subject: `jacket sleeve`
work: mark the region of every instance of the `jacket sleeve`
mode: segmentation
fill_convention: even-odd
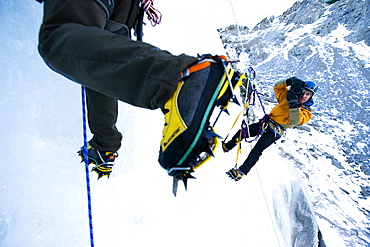
[[[301,107],[300,110],[300,121],[299,126],[300,126],[308,122],[312,117],[312,113],[311,111]]]
[[[286,80],[283,80],[276,82],[274,86],[274,90],[276,97],[279,102],[283,101],[286,97],[286,94],[288,90],[287,87]]]
[[[300,108],[291,108],[293,109],[289,109],[290,119],[290,123],[289,125],[293,127],[296,126],[298,126],[300,123],[301,118],[300,120],[301,111]]]
[[[290,119],[290,123],[288,124],[283,125],[283,127],[288,128],[297,126],[301,126],[306,123],[311,119],[312,115],[311,111],[307,110],[303,108],[291,108],[293,109],[289,109]]]

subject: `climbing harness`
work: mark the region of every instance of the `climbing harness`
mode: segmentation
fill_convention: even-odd
[[[87,190],[88,208],[89,221],[90,237],[90,241],[91,247],[94,247],[93,229],[92,218],[91,200],[90,185],[89,170],[88,165],[89,167],[88,156],[88,149],[86,121],[86,113],[85,92],[85,88],[82,84],[81,88],[82,108],[83,128],[83,137],[84,141],[83,152],[83,157],[85,165],[86,181]]]
[[[281,125],[273,120],[274,119],[268,118],[267,121],[269,129],[274,133],[275,137],[275,141],[276,141],[281,138],[282,135],[285,134],[285,128]]]

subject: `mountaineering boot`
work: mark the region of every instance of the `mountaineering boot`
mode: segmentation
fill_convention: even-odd
[[[222,148],[224,153],[226,153],[230,151],[231,150],[226,147],[226,144],[223,140],[222,142]]]
[[[236,146],[241,143],[241,140],[240,135],[238,132],[230,141],[226,142],[222,141],[222,148],[224,153],[226,153],[233,149]]]
[[[111,172],[114,165],[115,158],[119,156],[117,152],[103,152],[95,149],[88,145],[88,163],[91,164],[95,165],[92,169],[92,171],[95,171],[98,175],[98,179],[99,179],[106,176],[109,178]],[[78,153],[81,158],[83,163],[84,160],[83,150],[83,146],[80,151]]]
[[[239,169],[233,168],[231,169],[227,172],[226,173],[229,177],[235,181],[239,181],[245,174]]]
[[[199,58],[195,64],[185,69],[179,82],[176,90],[170,99],[167,101],[162,109],[165,117],[165,125],[162,133],[163,137],[160,144],[159,162],[163,168],[167,170],[169,175],[174,177],[178,177],[185,182],[186,178],[194,178],[189,174],[197,167],[202,163],[199,159],[200,154],[212,150],[209,143],[212,138],[214,139],[217,135],[210,126],[209,121],[215,107],[219,106],[224,109],[234,96],[234,89],[242,85],[242,80],[246,79],[246,76],[237,72],[229,67],[226,67],[227,63],[227,58],[223,56],[214,56],[206,55]]]

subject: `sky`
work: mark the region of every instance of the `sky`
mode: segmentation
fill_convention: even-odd
[[[236,22],[240,25],[245,25],[252,28],[265,17],[269,17],[273,15],[277,16],[281,14],[295,3],[295,0],[281,0],[283,1],[265,0],[254,1],[246,0],[206,0],[202,1],[192,0],[186,1],[186,6],[184,6],[183,2],[156,0],[153,6],[163,13],[163,21],[165,22],[169,21],[174,22],[174,20],[169,20],[171,19],[166,17],[169,12],[173,12],[175,16],[184,12],[189,16],[188,21],[193,20],[192,23],[197,22],[209,23],[211,20],[218,27],[224,27]],[[175,18],[177,22],[179,18]]]
[[[209,0],[168,1],[156,0],[153,6],[162,13],[162,23],[152,28],[149,22],[144,29],[144,42],[148,42],[154,45],[160,44],[159,48],[167,50],[175,54],[185,53],[189,55],[195,55],[198,53],[220,53],[224,52],[221,42],[213,42],[218,38],[217,29],[226,27],[230,25],[236,24],[252,28],[266,17],[269,17],[273,15],[278,16],[294,4],[295,0],[285,0],[281,1],[271,0],[260,0],[256,1],[244,0],[219,0],[215,1]],[[178,45],[181,42],[182,46]]]

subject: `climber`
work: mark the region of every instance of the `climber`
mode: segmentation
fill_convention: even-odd
[[[244,139],[251,137],[260,136],[256,144],[249,154],[244,163],[238,168],[237,167],[230,169],[226,174],[232,179],[236,181],[240,180],[245,175],[249,172],[256,163],[264,150],[281,137],[284,133],[286,128],[289,128],[302,125],[306,123],[311,119],[312,115],[310,107],[314,104],[312,97],[318,88],[315,83],[311,81],[303,81],[295,77],[293,77],[288,79],[277,82],[274,87],[275,94],[278,100],[278,104],[272,109],[270,113],[262,118],[259,122],[248,125],[243,122],[242,128],[235,134],[231,140],[222,144],[223,152],[227,152],[236,146]]]

